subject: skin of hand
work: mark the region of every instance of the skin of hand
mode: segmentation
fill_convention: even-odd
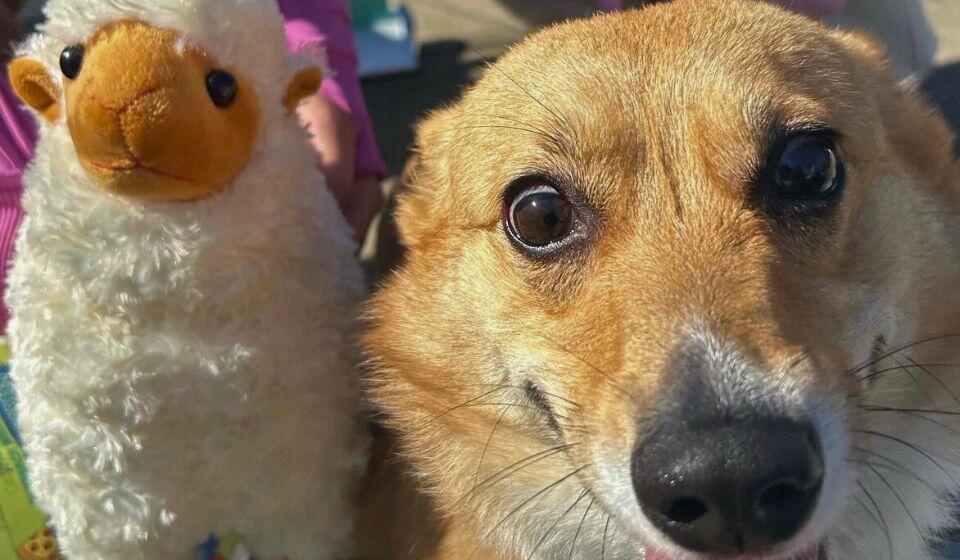
[[[362,243],[372,219],[383,206],[383,199],[379,179],[372,174],[356,174],[355,167],[357,128],[351,116],[338,106],[322,95],[318,94],[305,99],[298,108],[298,116],[311,134],[311,142],[317,153],[317,164],[326,176],[328,187],[338,201],[358,243]]]

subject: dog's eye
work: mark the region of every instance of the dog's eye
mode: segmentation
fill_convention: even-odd
[[[516,241],[529,248],[541,249],[562,241],[570,235],[574,220],[574,210],[571,202],[552,186],[541,184],[521,190],[510,204],[507,214],[507,230]]]
[[[235,100],[238,92],[239,86],[234,76],[227,72],[222,70],[213,70],[206,76],[206,88],[211,99],[216,106],[222,108],[229,107]]]
[[[779,197],[791,199],[823,199],[839,193],[843,184],[843,167],[834,144],[829,138],[813,134],[804,134],[794,138],[787,143],[777,158],[772,175],[774,194]]]
[[[61,70],[65,77],[72,80],[79,75],[82,68],[85,51],[84,45],[74,45],[65,48],[62,52],[60,56],[59,62]]]

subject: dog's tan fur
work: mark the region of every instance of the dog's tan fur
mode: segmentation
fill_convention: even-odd
[[[373,301],[370,343],[375,363],[371,394],[398,436],[400,455],[442,519],[436,546],[420,541],[411,557],[447,559],[636,558],[643,545],[654,545],[674,558],[700,558],[670,545],[644,525],[628,495],[629,457],[640,426],[671,386],[670,357],[679,340],[693,330],[705,332],[768,374],[770,382],[821,400],[838,455],[827,480],[830,493],[805,531],[781,555],[826,541],[830,559],[923,558],[921,535],[950,524],[936,498],[951,488],[960,447],[952,416],[869,410],[870,405],[956,411],[949,380],[960,371],[944,367],[960,358],[960,301],[960,174],[950,151],[953,138],[943,122],[918,96],[897,85],[877,46],[865,38],[835,31],[759,3],[724,0],[681,0],[640,10],[572,22],[545,30],[510,51],[457,104],[436,112],[422,124],[397,220],[408,251],[405,262]],[[816,218],[770,213],[754,196],[754,177],[775,124],[817,123],[835,129],[847,172],[846,192],[834,210]],[[584,249],[555,260],[535,263],[509,243],[501,223],[504,189],[520,176],[545,174],[576,186],[600,215]],[[530,381],[543,391],[559,425],[555,428],[521,388]],[[429,523],[401,510],[406,538],[430,534]],[[860,382],[872,355],[874,372],[907,366]],[[390,557],[414,549],[393,541]],[[898,352],[899,345],[931,339]]]

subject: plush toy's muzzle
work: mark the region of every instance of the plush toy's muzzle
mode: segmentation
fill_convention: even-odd
[[[12,61],[8,70],[12,86],[19,96],[50,124],[57,124],[64,113],[80,162],[95,183],[116,194],[147,200],[188,201],[219,193],[247,164],[259,129],[260,101],[250,83],[230,68],[219,66],[216,60],[177,31],[153,27],[139,20],[121,20],[104,25],[83,43],[64,46],[60,59],[60,76],[52,76],[48,67],[27,55]],[[282,103],[291,114],[302,98],[317,92],[324,75],[318,66],[307,66],[299,70],[287,84]]]
[[[215,61],[197,49],[183,45],[177,32],[153,28],[138,22],[122,22],[103,28],[83,46],[67,49],[61,60],[64,72],[67,122],[80,160],[91,177],[103,187],[116,193],[141,198],[169,200],[189,200],[216,193],[244,167],[249,157],[258,124],[258,103],[253,90],[240,79],[217,67]]]

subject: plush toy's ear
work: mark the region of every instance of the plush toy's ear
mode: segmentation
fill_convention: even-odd
[[[14,59],[9,65],[8,74],[13,90],[24,102],[45,118],[51,124],[60,118],[60,90],[51,75],[40,62],[26,57]]]
[[[318,67],[312,66],[301,70],[296,74],[287,88],[283,101],[284,106],[291,112],[295,109],[301,100],[316,93],[320,87],[323,79],[323,71]]]

